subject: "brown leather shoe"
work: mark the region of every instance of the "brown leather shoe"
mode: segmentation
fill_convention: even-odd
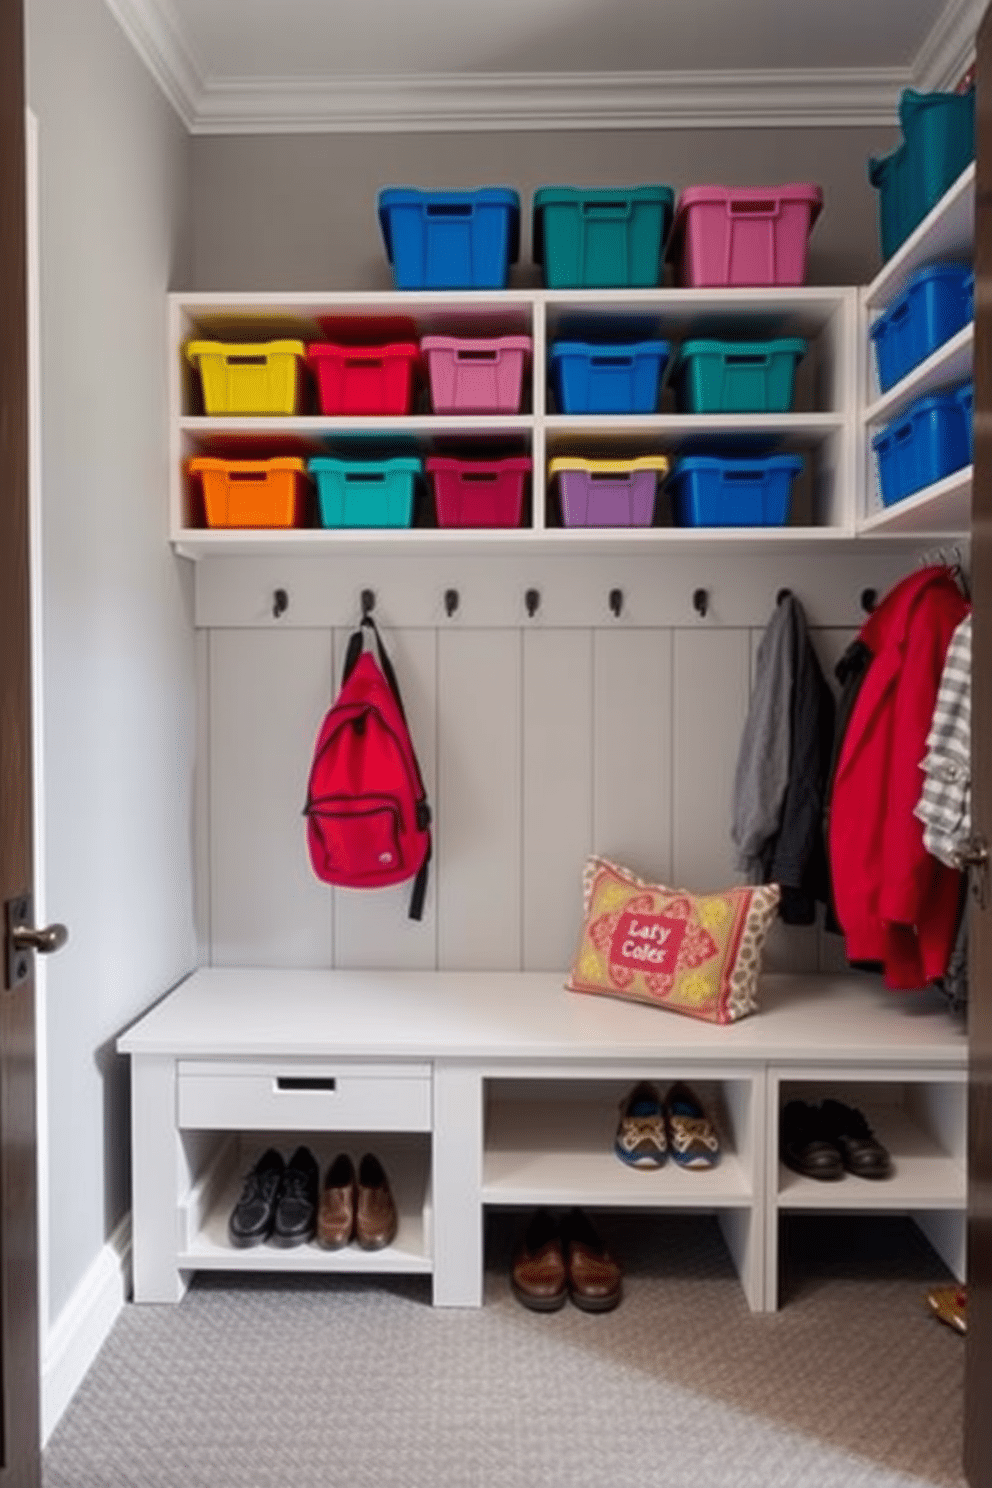
[[[355,1212],[355,1238],[359,1246],[366,1250],[377,1250],[390,1245],[395,1238],[398,1227],[398,1216],[387,1178],[381,1164],[374,1154],[368,1153],[361,1158],[358,1173]]]
[[[355,1173],[351,1158],[346,1152],[337,1156],[328,1170],[320,1197],[317,1225],[317,1240],[320,1246],[329,1249],[338,1249],[347,1245],[353,1236],[355,1224]]]
[[[537,1210],[532,1217],[514,1258],[511,1274],[511,1287],[518,1300],[529,1309],[544,1312],[557,1310],[567,1302],[568,1288],[562,1240],[555,1222],[547,1209],[542,1207]]]
[[[604,1312],[614,1309],[622,1298],[622,1273],[618,1264],[612,1259],[587,1217],[581,1209],[572,1208],[561,1225],[569,1291],[573,1302],[580,1309],[591,1312]]]

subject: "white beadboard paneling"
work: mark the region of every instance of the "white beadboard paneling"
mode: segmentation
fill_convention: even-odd
[[[210,772],[211,907],[213,963],[300,967],[332,965],[331,901],[329,889],[315,878],[310,867],[302,812],[313,751],[320,724],[332,698],[331,633],[324,631],[220,631],[211,635]]]
[[[210,634],[202,631],[195,634],[197,709],[197,733],[194,775],[194,813],[193,836],[194,868],[194,910],[199,964],[209,964],[211,959],[210,872],[210,734],[209,730],[210,708]]]
[[[593,648],[591,631],[532,630],[523,635],[523,850],[522,873],[524,967],[528,970],[566,969],[574,954],[582,919],[581,872],[592,843],[592,732]]]
[[[673,700],[673,882],[697,892],[720,888],[740,879],[734,868],[730,831],[733,781],[739,744],[749,699],[750,635],[747,630],[701,628],[674,632]]]
[[[422,921],[411,921],[408,914],[412,882],[375,890],[334,889],[334,964],[341,968],[432,969],[436,967],[436,863],[432,861]],[[436,814],[435,730],[436,726],[436,631],[424,629],[381,631],[383,644],[394,668],[429,800]],[[334,632],[334,677],[339,686],[350,629]]]
[[[438,634],[437,701],[437,774],[435,840],[439,968],[448,970],[521,969],[521,637],[516,630],[483,631],[454,626]]]
[[[619,627],[594,631],[593,804],[593,850],[641,874],[667,882],[671,874],[672,687],[672,630],[629,630]]]

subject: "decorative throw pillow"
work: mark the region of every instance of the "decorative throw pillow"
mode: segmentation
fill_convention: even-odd
[[[763,944],[780,900],[779,885],[741,886],[702,895],[645,882],[607,860],[592,856],[586,863],[583,878],[585,920],[579,948],[565,987],[572,991],[602,994],[646,1002],[714,1023],[730,1023],[755,1010]]]

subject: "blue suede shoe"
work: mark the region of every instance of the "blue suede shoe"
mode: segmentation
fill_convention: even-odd
[[[617,1156],[628,1165],[644,1169],[655,1169],[663,1165],[667,1157],[668,1145],[664,1112],[658,1090],[648,1082],[640,1082],[631,1091],[620,1106],[620,1118],[615,1137],[614,1150]]]

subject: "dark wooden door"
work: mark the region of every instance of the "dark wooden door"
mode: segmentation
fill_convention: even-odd
[[[965,1430],[964,1456],[967,1476],[972,1488],[992,1486],[992,909],[988,879],[975,870],[972,888],[983,893],[973,897],[970,925],[971,955],[969,1000],[970,1094],[968,1335],[966,1341]],[[978,125],[975,261],[977,287],[975,357],[975,457],[972,535],[973,635],[973,813],[975,834],[992,843],[992,15],[987,11],[978,34],[977,85]]]
[[[0,401],[0,904],[18,899],[32,887],[32,813],[28,495],[28,417],[23,0],[0,0]],[[27,1488],[40,1482],[39,1413],[39,1332],[37,1306],[37,1269],[34,985],[30,953],[17,958],[25,979],[9,986],[5,913],[3,973],[0,979],[0,1480],[1,1488]]]

